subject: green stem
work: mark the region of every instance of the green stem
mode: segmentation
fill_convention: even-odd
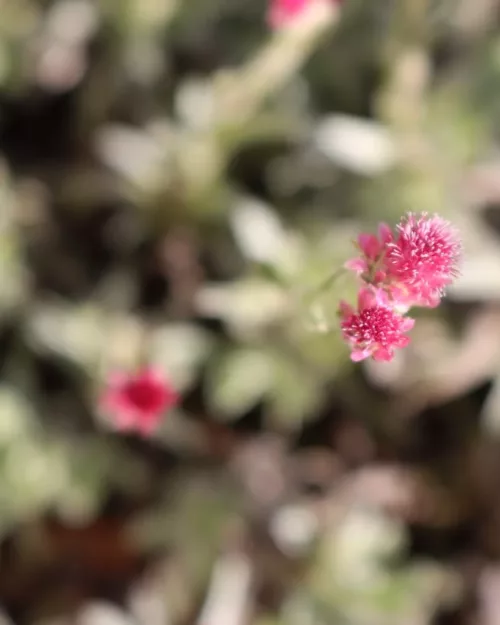
[[[303,309],[301,310],[307,309],[309,313],[315,317],[314,322],[317,330],[323,333],[329,332],[333,330],[333,326],[329,325],[324,317],[323,310],[320,308],[313,312],[313,306],[317,297],[325,293],[338,279],[348,271],[344,267],[340,267],[326,277],[317,285],[304,294],[300,300],[299,306]]]
[[[317,285],[307,292],[304,297],[304,303],[309,305],[313,303],[315,299],[326,291],[343,275],[349,271],[344,267],[340,267],[330,274]]]

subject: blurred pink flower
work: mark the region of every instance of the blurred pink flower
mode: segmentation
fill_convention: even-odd
[[[358,293],[358,309],[354,309],[344,301],[340,302],[341,329],[344,338],[351,348],[351,358],[355,363],[371,356],[376,360],[389,361],[394,357],[394,348],[402,348],[407,346],[411,339],[404,334],[413,328],[414,320],[399,314],[390,307],[380,304],[377,291],[364,287]]]
[[[300,14],[305,8],[309,4],[309,0],[271,0],[268,15],[268,19],[269,25],[273,28],[279,28],[285,25]]]
[[[299,16],[306,8],[306,7],[314,2],[322,1],[337,2],[337,3],[341,0],[270,0],[270,3],[268,13],[268,23],[273,28],[280,28],[286,25]]]
[[[176,392],[160,371],[152,368],[145,368],[135,373],[117,372],[111,374],[99,402],[101,409],[112,422],[117,429],[124,431],[135,431],[145,435],[150,434],[158,425],[162,418],[168,410],[178,403],[178,396]]]

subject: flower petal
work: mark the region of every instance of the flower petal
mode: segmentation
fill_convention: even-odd
[[[369,357],[371,353],[369,352],[371,351],[364,349],[366,350],[353,350],[351,353],[350,357],[353,362],[359,362]]]
[[[391,242],[393,238],[393,234],[391,228],[385,223],[380,223],[378,229],[379,238],[384,245],[387,243]]]
[[[341,300],[339,304],[339,313],[341,317],[341,318],[345,319],[349,317],[354,314],[355,311],[354,311],[353,307],[344,300]]]
[[[408,317],[406,317],[402,319],[401,328],[402,332],[407,332],[411,330],[414,326],[415,322],[415,319]]]
[[[394,352],[391,350],[384,348],[380,348],[374,352],[373,355],[373,359],[377,361],[383,361],[387,362],[392,360],[394,356]]]
[[[349,260],[344,263],[344,267],[349,270],[356,272],[358,274],[362,274],[368,270],[368,264],[364,259],[360,258],[355,258]]]
[[[377,298],[374,292],[369,288],[360,288],[358,295],[358,307],[361,312],[373,306],[377,303]]]
[[[361,249],[366,256],[371,259],[375,259],[379,254],[381,250],[381,246],[376,236],[372,234],[361,234],[358,238],[358,242]]]

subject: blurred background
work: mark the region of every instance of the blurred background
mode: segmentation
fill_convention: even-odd
[[[500,625],[500,6],[499,0],[318,0],[292,25],[274,32],[268,25],[267,0],[0,0],[0,623],[7,625]],[[353,254],[351,240],[385,220],[393,225],[407,210],[437,212],[461,228],[466,252],[463,274],[439,309],[419,311],[411,344],[390,363],[353,363],[335,327],[335,309],[341,297],[353,300],[357,289],[353,277],[340,278],[308,308],[301,297]],[[142,361],[158,366],[183,398],[151,438],[116,432],[99,414],[99,398],[111,369],[130,370]]]

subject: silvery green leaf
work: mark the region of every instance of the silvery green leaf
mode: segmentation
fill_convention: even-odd
[[[276,264],[289,250],[289,236],[274,211],[268,206],[262,202],[251,198],[242,198],[235,206],[230,216],[232,228],[241,250],[250,260],[262,263]]]
[[[184,323],[177,323],[163,326],[154,332],[151,338],[152,351],[151,356],[151,362],[161,366],[169,376],[176,388],[180,390],[189,386],[195,379],[198,368],[209,353],[213,342],[210,336],[197,326]]]
[[[175,108],[177,113],[182,120],[188,127],[198,131],[202,131],[209,128],[213,122],[214,118],[214,106],[215,106],[213,85],[210,81],[198,79],[189,79],[180,85],[176,92],[175,103]]]
[[[397,155],[395,143],[388,130],[380,124],[347,115],[332,115],[323,119],[318,125],[314,134],[314,141],[319,150],[337,164],[356,173],[367,175],[379,175],[390,169],[396,163]]]
[[[321,387],[321,381],[311,374],[310,370],[299,366],[287,356],[279,355],[274,358],[274,367],[275,371],[272,391],[270,395],[271,403],[270,409],[273,421],[285,428],[295,429],[301,426],[304,420],[314,412],[322,398]]]
[[[405,538],[403,526],[399,523],[382,514],[359,509],[349,512],[336,532],[335,547],[333,554],[333,561],[337,572],[341,573],[344,583],[356,586],[371,583],[372,578],[376,577],[385,559],[401,550],[404,545]]]
[[[33,310],[28,327],[29,337],[37,347],[55,352],[82,365],[87,365],[97,360],[103,347],[106,334],[105,319],[100,310],[92,306],[70,306],[56,301],[37,306]]]
[[[132,184],[140,186],[147,186],[156,181],[161,172],[163,183],[167,180],[169,175],[167,159],[169,152],[164,138],[159,133],[153,132],[154,128],[140,130],[120,124],[109,124],[100,131],[96,139],[96,150],[105,164]]]
[[[5,311],[9,311],[20,302],[27,289],[27,273],[21,259],[21,243],[18,238],[17,232],[14,226],[14,218],[16,214],[17,208],[9,181],[9,174],[4,164],[0,159],[0,285],[0,315]]]
[[[0,386],[0,445],[5,445],[10,443],[14,440],[27,435],[33,419],[33,410],[31,404],[21,395],[5,385]]]
[[[284,318],[290,312],[290,302],[286,293],[280,288],[264,280],[251,279],[227,285],[207,285],[199,291],[197,298],[197,306],[200,313],[209,317],[223,319],[236,332],[252,332]]]
[[[28,275],[21,261],[17,243],[11,234],[3,235],[0,231],[0,282],[1,286],[0,293],[0,315],[11,310],[21,302],[26,292],[28,282]]]
[[[207,381],[206,392],[207,400],[217,416],[226,419],[235,419],[256,405],[269,391],[273,383],[274,369],[272,359],[265,353],[256,349],[249,348],[230,351],[223,355],[212,367]]]

